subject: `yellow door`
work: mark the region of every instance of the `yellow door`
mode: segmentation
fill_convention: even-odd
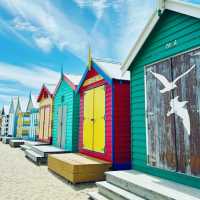
[[[39,124],[40,122],[39,127],[39,139],[43,139],[44,131],[44,109],[45,108],[41,107],[40,114],[40,119]]]
[[[94,89],[94,132],[93,149],[95,152],[99,152],[103,153],[104,152],[105,144],[105,88],[106,87],[102,86]]]
[[[44,138],[47,139],[48,139],[49,135],[49,131],[50,127],[49,128],[50,124],[50,109],[48,105],[46,108],[45,106],[45,114],[43,115],[45,115],[44,130]]]
[[[94,104],[93,99],[94,91],[92,90],[88,90],[90,91],[85,92],[84,97],[84,111],[83,128],[83,148],[90,150],[93,150],[93,108]]]

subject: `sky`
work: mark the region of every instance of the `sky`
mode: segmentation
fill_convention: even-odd
[[[0,109],[4,104],[7,109],[12,96],[20,96],[22,103],[26,102],[30,91],[36,98],[43,83],[57,83],[60,77],[60,73],[62,66],[65,73],[72,74],[82,75],[87,65],[88,49],[90,46],[92,50],[92,57],[96,58],[107,59],[123,63],[131,48],[141,32],[150,16],[156,7],[156,0],[41,0],[0,0]],[[195,2],[200,4],[200,0],[186,0]]]

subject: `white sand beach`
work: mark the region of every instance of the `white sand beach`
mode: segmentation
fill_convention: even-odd
[[[19,149],[13,148],[0,142],[0,200],[77,200],[83,200],[88,199],[87,192],[97,190],[96,186],[93,183],[73,185],[61,178],[52,173],[48,170],[47,166],[38,166],[34,164],[25,158],[24,152]]]

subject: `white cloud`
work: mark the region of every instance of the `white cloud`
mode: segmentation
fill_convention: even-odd
[[[11,33],[13,35],[18,39],[23,42],[27,45],[31,47],[32,47],[32,45],[29,40],[28,40],[15,30],[15,28],[13,28],[10,24],[6,22],[2,19],[0,17],[0,21],[1,33],[2,33],[6,36]]]
[[[115,44],[114,49],[118,52],[116,52],[121,61],[122,60],[126,59],[128,53],[136,41],[139,35],[140,34],[152,13],[155,8],[155,1],[151,0],[136,0],[138,1],[127,0],[125,3],[121,1],[121,5],[119,1],[119,5],[118,3],[119,18],[117,22],[119,27],[119,30],[117,42]]]
[[[37,46],[46,53],[48,53],[52,50],[53,46],[52,42],[51,42],[50,38],[46,37],[34,37],[34,40]]]
[[[110,6],[108,5],[111,5],[108,0],[74,0],[77,4],[79,6],[83,8],[83,7],[87,7],[91,8],[94,13],[99,20],[103,15],[106,8]]]
[[[23,31],[35,32],[39,30],[38,29],[37,27],[32,25],[30,22],[26,21],[25,22],[22,18],[18,17],[15,17],[12,22],[13,27],[18,30]]]
[[[0,62],[0,80],[5,80],[14,81],[23,85],[28,88],[39,89],[40,89],[43,83],[53,83],[53,84],[58,82],[60,75],[58,72],[54,71],[44,67],[38,66],[28,66],[22,67],[5,63]]]
[[[66,13],[63,13],[51,3],[53,2],[48,0],[43,1],[39,0],[28,0],[24,1],[20,0],[0,0],[0,6],[6,9],[15,17],[19,17],[32,24],[35,26],[39,27],[40,31],[44,32],[50,39],[55,46],[62,51],[66,49],[73,53],[77,56],[81,58],[85,55],[85,51],[88,44],[88,35],[86,31],[80,26],[75,24]]]
[[[1,84],[0,87],[0,93],[7,93],[5,94],[9,93],[13,93],[22,92],[18,89],[12,88],[9,87],[8,89],[8,84]]]

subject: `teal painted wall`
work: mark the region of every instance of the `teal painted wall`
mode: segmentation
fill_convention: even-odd
[[[154,175],[181,183],[189,185],[195,187],[200,188],[200,178],[185,175],[178,173],[167,171],[147,166],[146,141],[145,113],[145,105],[144,82],[144,66],[163,59],[167,58],[194,48],[200,47],[200,20],[189,16],[184,15],[169,11],[165,11],[154,29],[138,54],[136,58],[130,67],[131,75],[131,109],[132,151],[132,168],[138,170]],[[174,42],[176,39],[176,45],[170,48],[167,48],[170,42]]]
[[[63,105],[66,105],[67,107],[66,133],[65,140],[65,149],[72,152],[77,150],[78,138],[78,126],[79,122],[78,118],[79,114],[79,96],[78,94],[76,95],[72,88],[64,81],[62,81],[54,97],[53,112],[53,140],[52,142],[54,146],[58,146],[57,136],[58,134],[58,123],[59,125],[58,118],[58,110],[61,104],[62,95],[63,97],[64,95],[64,100]]]

